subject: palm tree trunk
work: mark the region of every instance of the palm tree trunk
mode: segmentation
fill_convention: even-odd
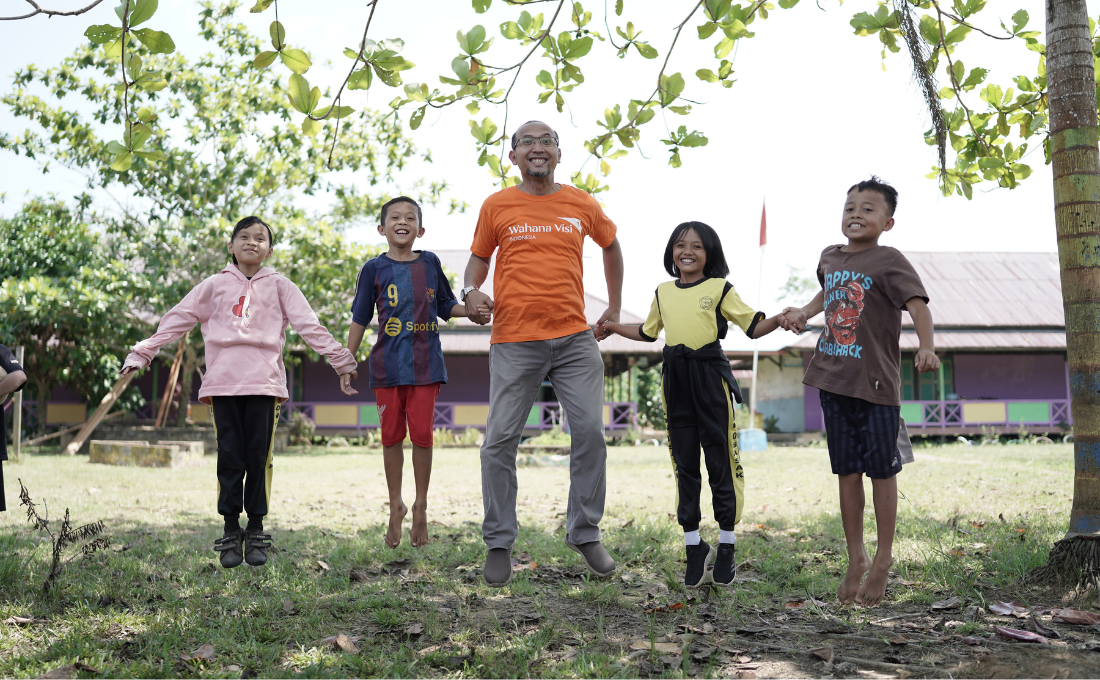
[[[1100,157],[1096,89],[1093,54],[1085,0],[1046,0],[1048,89],[1055,204],[1055,215],[1066,326],[1075,448],[1074,494],[1068,533],[1053,548],[1044,575],[1096,582],[1100,567],[1100,378],[1100,251]]]

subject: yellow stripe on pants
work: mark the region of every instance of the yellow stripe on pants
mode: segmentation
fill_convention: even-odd
[[[730,465],[736,503],[735,525],[741,521],[744,502],[744,491],[745,487],[744,470],[741,464],[738,443],[738,432],[733,411],[732,399],[729,390],[725,390],[727,404],[728,424],[727,444],[729,451]]]
[[[278,426],[281,407],[281,403],[276,396],[274,408],[274,421],[269,443],[269,448],[266,462],[265,475],[265,496],[268,515],[271,511],[271,505],[270,500],[273,469],[273,451],[276,431]]]

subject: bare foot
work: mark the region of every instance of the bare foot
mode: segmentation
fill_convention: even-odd
[[[396,548],[400,545],[402,529],[402,522],[406,515],[408,510],[403,502],[398,501],[398,505],[391,504],[389,523],[388,529],[385,536],[385,544],[392,549]]]
[[[840,586],[837,594],[839,601],[843,604],[850,604],[855,601],[860,590],[862,578],[871,566],[871,561],[864,551],[857,559],[850,558],[847,573]]]
[[[859,589],[855,599],[857,603],[863,606],[875,606],[882,602],[884,598],[889,574],[889,570],[893,563],[893,559],[883,559],[881,565],[877,555],[865,581]]]
[[[412,508],[412,518],[411,543],[413,547],[418,548],[426,544],[428,540],[426,513],[426,502],[422,505],[415,502]]]

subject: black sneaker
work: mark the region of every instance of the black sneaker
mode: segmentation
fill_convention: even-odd
[[[214,545],[214,550],[221,553],[220,560],[220,564],[225,568],[233,568],[240,565],[243,560],[243,553],[242,549],[243,533],[239,528],[238,530],[226,532],[221,538],[215,540]]]
[[[696,588],[703,582],[708,568],[715,556],[715,550],[702,539],[699,544],[686,546],[687,562],[685,574],[685,585],[689,588]]]
[[[266,564],[268,557],[267,551],[272,547],[271,535],[262,531],[246,532],[244,536],[245,548],[245,561],[252,566],[262,566]]]
[[[736,575],[735,552],[735,544],[731,543],[720,543],[717,550],[717,556],[712,573],[712,581],[716,584],[722,586],[728,586],[732,584]]]

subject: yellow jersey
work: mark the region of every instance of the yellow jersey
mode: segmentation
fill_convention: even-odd
[[[755,311],[742,300],[729,282],[720,278],[705,278],[693,283],[683,284],[677,280],[660,284],[656,291],[648,318],[640,327],[640,333],[645,340],[654,341],[663,328],[665,335],[665,344],[671,346],[684,345],[694,350],[700,348],[726,336],[729,321],[733,322],[750,336],[757,323],[765,317],[764,313]]]

